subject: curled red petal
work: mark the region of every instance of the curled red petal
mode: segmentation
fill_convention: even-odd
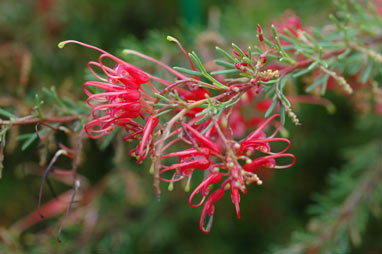
[[[215,208],[214,203],[218,201],[224,197],[224,190],[220,188],[219,188],[212,193],[207,200],[203,208],[200,220],[200,228],[203,233],[209,233],[212,225],[213,216],[215,211]],[[206,226],[204,225],[204,221],[207,216],[209,218],[208,225]]]
[[[244,170],[251,172],[255,171],[258,167],[263,166],[268,166],[265,164],[269,163],[272,164],[272,168],[280,169],[285,168],[287,168],[293,166],[295,163],[296,158],[295,157],[293,154],[284,154],[276,153],[278,154],[274,154],[258,158],[254,160],[249,164],[245,164],[243,167]],[[290,164],[279,166],[276,165],[275,159],[279,158],[283,158],[281,157],[288,157],[292,158],[293,161]]]
[[[189,198],[189,205],[192,207],[197,207],[201,205],[203,203],[204,199],[204,197],[201,202],[195,205],[192,202],[194,196],[204,188],[208,187],[209,185],[218,183],[221,181],[222,177],[221,173],[217,172],[216,172],[212,174],[200,183],[198,187],[193,191]],[[202,195],[202,196],[206,196],[207,194],[206,195]]]
[[[244,142],[252,140],[258,138],[261,133],[262,133],[263,129],[267,127],[270,122],[277,117],[281,117],[280,116],[279,114],[274,114],[265,121],[254,131],[246,137],[243,141]],[[276,135],[279,130],[281,126],[281,125],[280,121],[276,129],[272,135],[269,137],[272,137]]]

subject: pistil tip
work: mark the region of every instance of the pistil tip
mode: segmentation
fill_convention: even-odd
[[[168,34],[167,39],[168,41],[172,41],[170,42],[177,40],[175,38],[169,35]]]
[[[334,104],[329,104],[326,108],[329,114],[334,114],[336,110],[336,108]]]
[[[62,49],[63,48],[65,48],[63,47],[67,44],[65,43],[67,42],[63,41],[59,43],[58,42],[58,47]]]

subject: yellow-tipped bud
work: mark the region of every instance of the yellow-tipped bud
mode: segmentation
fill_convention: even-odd
[[[171,41],[175,41],[177,40],[173,37],[169,35],[167,36],[167,40],[173,42]]]
[[[221,119],[221,126],[224,128],[226,128],[228,125],[227,119],[223,117]]]
[[[336,108],[334,104],[329,104],[326,108],[329,114],[334,114],[336,110]]]
[[[58,42],[58,47],[62,49],[63,48],[65,48],[63,47],[67,44],[65,43],[67,42],[63,41],[59,43]]]

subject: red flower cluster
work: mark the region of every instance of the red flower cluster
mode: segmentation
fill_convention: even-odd
[[[226,191],[230,191],[232,201],[240,219],[240,192],[246,194],[246,185],[253,183],[262,183],[256,173],[259,168],[286,168],[292,166],[295,161],[295,156],[285,152],[291,147],[288,139],[275,137],[282,124],[273,120],[280,115],[274,115],[265,121],[262,117],[256,117],[247,121],[242,116],[242,109],[258,94],[262,91],[262,83],[278,77],[278,71],[269,70],[260,72],[247,84],[233,84],[229,88],[233,95],[240,89],[244,89],[248,100],[236,104],[231,111],[232,117],[228,123],[223,123],[222,117],[217,119],[211,115],[211,119],[203,120],[206,114],[199,114],[204,108],[192,107],[184,113],[186,119],[180,119],[173,122],[171,127],[174,131],[156,140],[154,139],[164,132],[153,132],[159,123],[158,111],[153,108],[154,104],[167,107],[164,103],[158,104],[159,100],[154,98],[140,86],[147,84],[154,93],[160,98],[169,90],[177,94],[185,104],[204,100],[211,95],[208,89],[196,86],[200,78],[193,79],[184,76],[158,61],[147,56],[139,55],[160,65],[180,79],[172,83],[151,75],[132,65],[98,48],[76,41],[64,41],[60,46],[70,43],[76,43],[96,50],[101,53],[97,62],[93,61],[88,63],[88,67],[91,72],[98,80],[85,82],[83,89],[88,97],[87,103],[91,108],[92,120],[85,124],[85,130],[89,137],[98,138],[113,131],[115,126],[123,127],[128,133],[124,140],[140,140],[139,144],[130,151],[130,155],[137,157],[138,164],[151,153],[153,157],[158,157],[162,161],[172,158],[178,158],[178,163],[167,165],[160,163],[157,178],[170,184],[170,190],[174,183],[188,177],[188,189],[194,172],[199,169],[205,171],[205,178],[192,193],[189,199],[190,206],[197,207],[204,204],[200,223],[201,230],[206,233],[210,231],[215,210],[214,204],[223,197]],[[251,74],[265,65],[266,54],[250,63],[238,63],[234,66],[241,72]],[[259,127],[240,142],[236,142],[233,138],[244,135],[248,124]],[[188,143],[188,149],[164,154],[178,142]],[[281,152],[272,152],[270,144],[274,142],[283,142],[287,145]],[[161,93],[150,83],[150,79],[154,79],[167,87]],[[292,162],[287,165],[280,165],[276,160],[280,158],[291,158]],[[271,125],[277,127],[271,136],[267,136],[264,131]],[[113,68],[104,65],[105,58],[116,62]],[[195,205],[194,200],[197,194],[201,196],[201,201]],[[218,188],[211,193],[214,184],[220,184]],[[232,99],[230,93],[222,102]],[[102,71],[102,76],[95,71],[94,67]],[[222,110],[222,114],[227,116],[227,110]],[[180,88],[178,84],[183,84],[186,88]],[[178,112],[183,109],[175,108]],[[192,61],[190,62],[195,72]],[[182,50],[181,45],[176,41]]]
[[[281,124],[279,123],[272,135],[267,137],[264,130],[279,115],[275,114],[264,122],[254,131],[239,143],[232,140],[228,141],[234,154],[229,154],[226,149],[222,149],[219,145],[219,137],[217,134],[218,130],[213,130],[205,134],[201,134],[198,129],[203,129],[204,126],[185,124],[185,126],[189,133],[189,139],[184,141],[194,144],[193,147],[182,151],[170,153],[162,156],[162,159],[173,157],[178,157],[179,163],[168,166],[162,165],[162,169],[160,173],[161,180],[169,182],[171,187],[173,183],[188,177],[188,182],[190,182],[192,175],[196,169],[207,170],[207,176],[191,194],[189,200],[190,206],[197,207],[204,204],[200,221],[200,228],[205,234],[210,231],[215,210],[214,204],[218,201],[223,198],[225,191],[229,190],[231,193],[231,198],[236,208],[237,215],[240,219],[240,192],[246,194],[246,185],[256,182],[259,184],[263,183],[256,174],[256,170],[263,167],[268,168],[284,168],[291,167],[295,162],[295,157],[293,154],[285,153],[290,147],[290,140],[283,138],[276,138],[275,136],[279,131]],[[288,145],[280,152],[272,152],[270,144],[273,142],[284,142]],[[278,165],[276,159],[284,157],[292,158],[292,162],[287,165]],[[200,203],[194,203],[194,198],[199,193],[202,197]],[[209,196],[213,184],[221,184],[218,188]],[[173,171],[169,178],[164,178],[163,175],[170,171]],[[175,139],[171,144],[176,143],[180,139]],[[242,167],[241,160],[245,161]]]
[[[123,139],[126,141],[137,138],[142,134],[142,140],[136,149],[130,152],[139,157],[138,163],[148,155],[148,149],[145,149],[150,142],[151,137],[151,133],[158,123],[158,118],[149,115],[144,126],[133,120],[139,117],[146,119],[143,113],[151,113],[151,104],[155,101],[146,91],[141,88],[141,85],[148,83],[153,90],[156,90],[149,81],[150,76],[142,70],[118,58],[99,48],[77,41],[70,40],[60,43],[60,48],[69,43],[74,43],[97,50],[101,53],[97,62],[91,61],[88,64],[88,68],[91,72],[99,81],[88,81],[83,84],[83,89],[88,97],[87,103],[92,109],[91,116],[94,119],[85,124],[85,130],[89,137],[96,139],[113,131],[115,126],[121,126],[130,134]],[[108,58],[115,62],[115,66],[111,68],[103,64],[103,61]],[[106,77],[101,77],[93,68],[98,67]],[[149,100],[145,102],[144,98]]]

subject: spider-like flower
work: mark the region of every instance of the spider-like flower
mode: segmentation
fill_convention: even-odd
[[[141,92],[145,92],[140,86],[149,82],[149,75],[142,70],[124,61],[101,49],[78,41],[69,40],[60,43],[59,46],[62,47],[68,43],[75,43],[98,51],[102,54],[98,57],[98,62],[92,61],[88,62],[88,68],[93,75],[99,80],[97,81],[88,81],[83,84],[83,89],[88,97],[87,104],[91,107],[92,111],[91,116],[94,119],[85,124],[85,130],[89,137],[94,138],[98,138],[112,131],[116,125],[123,127],[129,132],[135,133],[134,137],[142,132],[144,128],[139,124],[132,120],[142,115],[145,108],[148,108]],[[109,59],[116,63],[112,69],[103,63],[105,59]],[[98,67],[103,72],[103,76],[99,75],[93,68]]]
[[[211,230],[212,222],[215,211],[215,203],[223,198],[225,191],[231,191],[231,199],[235,207],[238,218],[240,218],[240,192],[247,194],[246,185],[254,183],[262,184],[262,182],[256,174],[256,170],[260,168],[268,168],[273,169],[280,168],[287,168],[293,166],[295,162],[295,155],[286,152],[290,147],[291,143],[288,139],[275,137],[281,127],[281,123],[276,124],[276,130],[268,137],[264,131],[270,124],[274,125],[274,119],[281,116],[276,114],[263,122],[259,127],[240,142],[238,143],[232,140],[227,142],[232,145],[230,152],[223,148],[222,143],[217,141],[216,129],[202,134],[198,130],[198,126],[192,126],[192,124],[184,124],[184,131],[189,132],[188,138],[193,147],[182,151],[169,153],[162,156],[162,159],[178,157],[180,162],[169,166],[162,165],[162,169],[160,173],[160,179],[164,181],[170,182],[171,189],[173,183],[188,177],[188,187],[192,176],[197,169],[203,170],[207,176],[194,190],[189,198],[189,205],[193,207],[203,206],[200,222],[200,228],[202,232],[207,233]],[[273,152],[270,145],[275,142],[282,142],[286,144],[285,148],[278,152]],[[281,165],[276,160],[280,158],[291,158],[292,162],[286,165]],[[172,175],[169,179],[162,176],[172,170]],[[213,185],[219,184],[219,187],[210,194]],[[215,143],[211,139],[210,133],[215,133]],[[200,202],[195,202],[196,196],[201,196]],[[173,144],[179,141],[179,139],[174,139]],[[239,163],[240,160],[244,160],[244,163]]]

